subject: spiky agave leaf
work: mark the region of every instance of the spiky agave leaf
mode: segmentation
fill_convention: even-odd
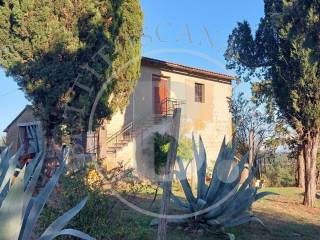
[[[10,145],[7,149],[6,147],[5,153],[1,156],[1,161],[0,188],[0,205],[1,207],[3,201],[8,193],[14,177],[15,168],[19,158],[22,151],[22,147],[20,148],[16,154],[10,157],[9,154]]]
[[[187,179],[186,172],[184,167],[183,162],[178,156],[177,159],[178,164],[179,168],[179,171],[177,175],[178,178],[183,189],[185,195],[190,207],[191,211],[193,211],[196,207],[196,199],[193,194],[192,191],[191,187]]]
[[[255,174],[255,171],[251,171],[246,181],[241,185],[240,184],[241,172],[243,171],[244,167],[244,163],[245,163],[247,159],[247,155],[246,154],[243,158],[243,159],[234,167],[239,169],[239,175],[235,181],[230,183],[226,186],[224,187],[229,191],[221,191],[224,193],[219,196],[218,195],[217,200],[219,200],[226,197],[224,196],[230,196],[227,200],[220,204],[220,207],[209,211],[209,212],[205,214],[206,219],[211,219],[216,217],[224,213],[229,206],[234,202],[238,201],[239,195],[241,196],[242,191],[248,187]]]
[[[9,186],[12,182],[12,178],[13,179],[16,166],[18,162],[18,160],[22,152],[23,148],[22,146],[21,146],[16,154],[15,154],[11,157],[5,157],[2,163],[3,163],[1,167],[2,167],[0,179],[0,194],[8,183],[9,183]]]
[[[0,239],[7,240],[14,240],[18,239],[21,229],[22,222],[23,216],[23,211],[25,195],[24,188],[24,177],[25,167],[19,175],[12,186],[10,190],[4,199],[0,209]]]
[[[178,206],[183,210],[187,211],[190,210],[188,204],[184,202],[178,197],[176,196],[171,192],[171,200]]]
[[[9,161],[8,154],[8,153],[12,146],[12,143],[11,145],[3,150],[0,155],[0,177],[2,174],[2,170],[3,172],[4,167],[3,165],[5,161]]]
[[[54,188],[58,180],[64,169],[63,163],[38,196],[32,197],[35,187],[40,175],[44,159],[44,147],[43,140],[38,127],[28,127],[28,134],[35,139],[33,146],[37,151],[36,156],[31,162],[20,171],[17,178],[13,181],[14,172],[19,158],[22,152],[22,146],[14,156],[10,157],[7,149],[1,154],[0,165],[0,184],[1,188],[0,197],[0,239],[9,240],[26,240],[30,239],[31,234],[35,226],[35,224],[50,194]],[[84,239],[93,240],[90,236],[77,230],[71,229],[62,229],[74,215],[78,213],[84,205],[87,199],[84,199],[74,208],[70,210],[58,219],[47,229],[46,233],[54,231],[60,235],[70,235]],[[53,239],[53,237],[47,239]]]
[[[33,198],[33,201],[30,201],[28,208],[30,208],[30,212],[29,214],[24,216],[25,226],[25,227],[22,232],[23,233],[22,238],[23,239],[29,239],[31,236],[32,232],[44,206],[57,183],[60,176],[63,172],[65,167],[61,166],[55,173],[54,175],[49,181],[39,195]]]
[[[25,180],[25,186],[27,186],[32,177],[33,178],[39,178],[39,176],[37,173],[35,176],[34,172],[37,167],[38,166],[43,164],[44,157],[45,157],[42,151],[38,153],[37,153],[33,160],[29,163],[27,169],[26,167]]]
[[[279,194],[272,192],[259,192],[261,193],[257,193],[255,197],[255,201],[256,201],[263,198],[267,196],[274,195],[279,195]]]
[[[93,238],[89,235],[78,230],[74,229],[63,229],[62,231],[61,229],[59,236],[66,235],[76,237],[80,239],[87,240],[95,240],[95,238]]]
[[[199,152],[198,152],[194,137],[194,135],[192,135],[192,144],[194,153],[194,157],[196,162],[197,172],[198,177],[197,192],[197,198],[200,199],[204,199],[205,197],[206,192],[207,188],[205,183],[206,175],[207,161],[206,157],[206,153],[203,142],[201,137],[199,137]]]
[[[45,231],[38,240],[51,240],[61,235],[65,235],[67,233],[72,233],[72,235],[80,237],[83,239],[87,240],[91,240],[95,239],[93,238],[88,235],[76,230],[71,229],[63,230],[62,230],[77,213],[83,208],[86,203],[89,197],[85,197],[81,202],[61,216],[54,221]]]
[[[235,162],[236,145],[231,148],[227,146],[224,138],[214,167],[209,187],[205,185],[206,163],[206,152],[201,136],[199,140],[199,153],[193,137],[193,145],[194,157],[197,164],[198,189],[197,199],[193,195],[190,186],[188,182],[182,160],[178,158],[179,169],[178,178],[181,184],[187,200],[189,207],[184,206],[184,208],[195,214],[200,219],[210,225],[227,227],[240,225],[249,221],[262,222],[251,213],[250,209],[253,202],[273,193],[268,192],[258,193],[256,188],[251,186],[255,173],[255,169],[251,169],[247,178],[241,185],[240,182],[241,176],[248,158],[248,153],[239,162]],[[209,208],[210,210],[199,217],[197,211]]]
[[[220,224],[224,226],[227,222],[241,215],[243,212],[248,211],[250,207],[254,200],[254,196],[256,192],[256,190],[252,188],[248,188],[239,195],[224,211],[222,214],[214,218],[220,223]]]
[[[212,204],[220,185],[220,181],[221,182],[218,176],[218,166],[224,161],[226,154],[226,147],[227,149],[226,143],[226,139],[224,138],[219,151],[217,159],[215,163],[214,170],[213,168],[212,177],[209,186],[206,196],[206,197],[208,204]]]
[[[237,184],[235,180],[234,175],[239,173],[235,170],[238,170],[238,166],[234,166],[235,164],[233,156],[233,153],[235,153],[235,147],[231,148],[227,145],[224,149],[224,157],[222,161],[217,165],[217,171],[214,173],[217,175],[216,180],[217,181],[212,183],[214,186],[216,183],[217,187],[216,185],[217,192],[213,193],[208,193],[207,198],[209,202],[209,205],[212,201],[212,203],[217,202],[221,199],[230,191],[234,188]]]

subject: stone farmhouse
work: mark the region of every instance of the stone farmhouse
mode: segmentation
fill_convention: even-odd
[[[232,81],[234,77],[210,71],[178,64],[144,57],[141,64],[141,77],[130,99],[130,103],[123,113],[118,112],[98,130],[98,157],[105,160],[111,169],[120,162],[125,163],[134,168],[141,174],[149,177],[154,174],[154,133],[158,132],[161,134],[170,133],[173,110],[178,107],[182,109],[181,117],[180,138],[191,138],[192,133],[196,136],[201,135],[207,150],[207,156],[209,163],[215,160],[224,137],[230,142],[232,134],[232,118],[229,101],[232,95]]]
[[[172,123],[172,116],[175,108],[181,108],[181,115],[180,138],[191,138],[193,133],[196,137],[201,135],[207,150],[207,160],[212,163],[216,158],[224,136],[230,142],[232,135],[232,118],[229,103],[232,93],[232,81],[235,77],[206,70],[144,57],[141,63],[141,78],[138,82],[134,92],[130,98],[130,103],[124,111],[115,113],[111,120],[105,120],[102,126],[93,134],[88,135],[87,144],[87,151],[106,163],[109,170],[121,163],[133,168],[141,175],[151,178],[154,174],[154,133],[170,134]],[[7,142],[13,144],[16,151],[19,141],[18,136],[24,136],[25,126],[39,123],[33,114],[31,106],[27,107],[15,118],[5,130],[7,134]]]

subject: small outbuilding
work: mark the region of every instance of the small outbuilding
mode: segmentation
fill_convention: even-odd
[[[11,152],[16,152],[22,142],[27,144],[29,142],[28,139],[27,126],[39,125],[40,123],[35,116],[31,105],[27,105],[12,122],[8,125],[4,131],[6,134],[6,143],[11,146]]]

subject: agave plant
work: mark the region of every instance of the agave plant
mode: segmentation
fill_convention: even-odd
[[[56,171],[54,175],[38,195],[34,196],[34,191],[40,176],[44,160],[44,147],[42,137],[40,133],[39,127],[31,126],[26,128],[30,139],[34,139],[30,143],[32,148],[36,150],[36,154],[30,163],[22,168],[17,177],[15,177],[16,168],[19,159],[22,153],[23,146],[12,156],[10,156],[10,147],[3,151],[0,158],[0,239],[5,240],[28,240],[30,239],[38,219],[45,204],[58,181],[59,177],[64,172],[64,163],[62,162],[60,167]],[[62,235],[69,235],[88,240],[95,239],[86,234],[74,229],[63,229],[68,223],[85,205],[87,198],[84,198],[80,203],[70,210],[65,213],[54,221],[44,232],[39,239],[42,240],[50,240]]]
[[[247,179],[241,184],[241,176],[248,158],[247,154],[239,161],[235,161],[235,154],[236,146],[232,147],[228,147],[224,139],[222,144],[212,173],[212,177],[209,184],[206,184],[207,166],[207,160],[206,151],[201,137],[199,137],[199,152],[194,139],[192,136],[194,158],[196,162],[198,182],[197,183],[197,193],[195,197],[186,176],[186,169],[182,160],[178,158],[179,171],[175,173],[179,180],[185,195],[186,202],[174,195],[171,195],[173,201],[187,213],[180,217],[168,219],[168,223],[180,224],[187,223],[197,224],[205,228],[215,227],[222,230],[226,227],[231,227],[254,221],[263,225],[262,221],[253,214],[250,210],[253,202],[272,193],[268,192],[257,193],[257,189],[251,185],[255,173],[254,169],[250,169]],[[158,224],[158,219],[154,219],[151,223],[152,226]]]

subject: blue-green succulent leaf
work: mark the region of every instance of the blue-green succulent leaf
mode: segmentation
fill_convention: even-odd
[[[6,197],[3,201],[0,210],[0,240],[18,240],[21,228],[23,216],[23,209],[25,196],[24,191],[24,184],[23,179],[24,177],[25,167],[20,173],[8,193]]]
[[[45,231],[41,236],[39,240],[50,240],[54,238],[59,235],[61,231],[77,213],[83,208],[86,203],[88,199],[88,197],[85,198],[73,208],[68,211],[54,221]]]
[[[54,188],[57,183],[60,176],[63,173],[64,169],[64,165],[63,165],[58,168],[53,176],[50,180],[45,187],[35,199],[34,198],[32,209],[31,207],[30,214],[26,216],[25,217],[25,221],[26,223],[22,233],[22,239],[29,239],[36,222],[37,221],[44,206]]]

